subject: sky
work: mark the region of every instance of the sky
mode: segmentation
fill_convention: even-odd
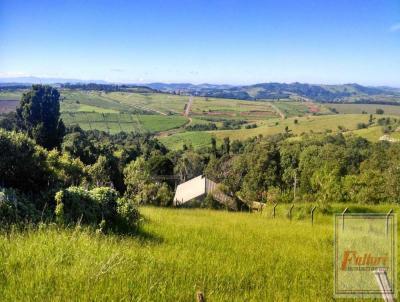
[[[338,84],[355,82],[366,85],[387,85],[400,87],[400,0],[173,0],[136,0],[132,1],[110,0],[0,0],[0,77],[29,76],[67,78],[131,83],[172,82],[247,84],[266,82],[300,82]]]

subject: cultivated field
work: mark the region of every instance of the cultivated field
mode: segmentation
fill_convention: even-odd
[[[187,118],[180,116],[148,115],[138,115],[127,113],[109,113],[87,112],[80,112],[74,113],[66,112],[62,114],[63,121],[68,125],[79,124],[82,129],[87,130],[93,130],[95,129],[105,131],[112,133],[117,133],[122,131],[129,132],[135,132],[139,133],[148,132],[158,132],[180,127],[188,122]]]
[[[330,113],[328,109],[324,106],[320,104],[310,102],[294,101],[277,101],[272,103],[287,117],[297,116],[301,116],[306,115],[312,113],[326,114]]]
[[[337,110],[339,114],[360,114],[364,112],[368,113],[369,114],[375,114],[377,108],[383,109],[386,114],[395,115],[400,115],[400,106],[390,105],[368,104],[326,104],[326,107],[333,108]]]
[[[285,132],[287,126],[290,132],[296,135],[299,135],[305,133],[315,133],[334,132],[338,131],[339,126],[343,127],[348,134],[357,129],[358,123],[368,123],[369,115],[357,114],[349,115],[331,115],[309,116],[288,118],[283,120],[279,119],[273,119],[259,122],[257,128],[249,129],[244,128],[237,130],[227,130],[207,131],[208,136],[203,134],[201,137],[201,147],[206,143],[206,138],[208,138],[208,145],[210,145],[210,140],[212,136],[216,137],[218,141],[222,141],[224,137],[228,137],[232,140],[242,140],[256,136],[261,135],[267,136]],[[194,147],[199,147],[195,144],[200,141],[197,137],[197,133],[179,133],[163,138],[162,142],[173,148],[182,148],[182,139],[191,140]],[[377,141],[382,134],[381,127],[375,127],[376,132],[372,139]],[[294,123],[296,119],[298,123]],[[371,138],[370,134],[367,138]],[[380,132],[380,135],[375,135]]]
[[[61,89],[61,110],[67,125],[73,122],[73,117],[69,118],[68,115],[82,113],[116,114],[120,113],[129,114],[134,114],[138,116],[145,116],[150,114],[160,116],[177,116],[176,123],[172,128],[183,124],[180,118],[189,99],[188,96],[159,93],[148,93],[114,92],[107,93],[100,91],[79,91],[75,90]],[[287,116],[298,115],[302,115],[313,112],[314,109],[301,102],[287,101],[274,102],[275,106],[269,101],[247,101],[228,99],[193,97],[193,104],[190,114],[193,119],[194,124],[211,121],[220,123],[224,120],[243,120],[250,123],[263,121],[272,119],[280,116],[277,108],[280,106]],[[120,125],[108,126],[104,123],[102,123],[98,116],[88,114],[85,116],[89,119],[84,120],[85,115],[79,115],[74,119],[79,122],[84,129],[90,129],[89,123],[95,129],[104,130],[110,128],[112,132],[117,132],[119,128],[125,131],[135,128],[141,128],[130,125]],[[0,92],[0,100],[20,100],[23,90],[16,91],[4,91]],[[147,131],[162,131],[170,129],[170,127],[161,127],[150,127]],[[163,124],[163,119],[160,117],[160,123]]]
[[[207,147],[211,145],[211,138],[216,135],[211,134],[207,131],[189,131],[187,132],[183,132],[164,137],[160,137],[159,139],[164,145],[173,150],[182,149],[183,145],[190,146],[196,148]]]
[[[17,107],[19,103],[18,101],[10,100],[0,100],[0,114],[3,113],[7,113],[15,110]]]
[[[179,133],[166,137],[160,139],[165,145],[173,149],[181,149],[183,144],[190,145],[196,148],[206,146],[210,146],[211,137],[215,137],[220,144],[224,137],[228,137],[232,140],[242,140],[256,136],[261,135],[265,136],[277,134],[285,132],[287,126],[291,134],[298,135],[309,133],[324,133],[326,132],[337,133],[342,126],[345,135],[357,135],[365,138],[371,141],[378,141],[380,137],[384,134],[381,126],[373,125],[366,129],[357,129],[358,123],[368,123],[369,116],[362,114],[349,114],[345,115],[333,115],[311,116],[288,118],[284,120],[274,119],[258,123],[258,127],[253,129],[225,130]],[[400,133],[396,132],[389,135],[396,139],[400,138]],[[381,117],[387,117],[385,114]]]
[[[353,133],[374,141],[378,140],[383,134],[381,127],[372,126],[367,129],[356,130],[358,123],[368,123],[369,115],[361,112],[375,113],[377,108],[383,109],[386,115],[400,115],[400,106],[361,104],[331,104],[323,105],[304,100],[295,100],[289,99],[270,102],[270,100],[249,101],[229,99],[194,97],[189,119],[181,115],[190,97],[186,96],[160,93],[105,92],[97,91],[81,91],[62,89],[61,94],[62,101],[61,105],[62,117],[67,125],[78,124],[85,130],[96,129],[114,133],[122,131],[147,132],[158,134],[162,142],[172,149],[180,149],[184,144],[191,145],[196,148],[210,145],[211,137],[215,137],[220,144],[224,137],[241,140],[259,135],[270,135],[284,132],[287,126],[291,133],[298,135],[311,132],[318,133],[329,131],[336,132],[339,126],[344,129],[347,135]],[[221,128],[223,121],[240,120],[257,124],[257,128],[247,129],[242,124],[241,129],[233,130],[200,131],[186,132],[183,126],[188,125],[208,124],[212,122]],[[23,91],[0,91],[0,112],[8,112],[15,109]],[[329,107],[346,114],[329,115]],[[394,132],[393,137],[398,135]]]
[[[19,90],[15,91],[0,91],[0,100],[10,100],[19,101],[21,98],[23,91],[24,90]]]
[[[316,214],[314,227],[309,221],[308,212],[311,205],[294,210],[294,218],[291,222],[285,217],[288,206],[282,205],[278,207],[277,219],[272,219],[270,206],[263,214],[236,213],[208,210],[183,210],[156,208],[141,208],[144,218],[141,235],[136,237],[97,234],[80,229],[65,229],[49,226],[25,232],[14,231],[0,235],[0,291],[3,301],[75,301],[167,301],[193,301],[196,291],[201,290],[209,301],[331,301],[333,292],[333,219],[331,215]],[[360,206],[336,205],[330,212],[340,212],[346,206],[352,211],[362,211],[387,212],[391,207],[398,211],[398,206],[359,207]]]
[[[259,101],[245,101],[229,99],[205,98],[194,100],[191,112],[194,116],[211,117],[220,117],[229,119],[258,120],[273,118],[278,116],[276,110],[271,106],[269,102]]]

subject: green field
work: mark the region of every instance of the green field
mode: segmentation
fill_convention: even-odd
[[[339,131],[338,126],[345,128],[344,135],[356,135],[364,137],[371,141],[378,141],[380,137],[384,134],[381,126],[373,125],[366,129],[357,129],[358,123],[368,123],[369,115],[361,114],[350,114],[342,115],[337,115],[305,116],[304,117],[288,118],[283,120],[279,119],[273,119],[266,121],[259,122],[257,128],[251,129],[247,129],[243,128],[238,130],[218,130],[214,131],[177,133],[166,137],[160,138],[162,142],[172,149],[178,149],[182,147],[183,142],[188,145],[191,141],[193,147],[197,147],[210,146],[210,140],[213,135],[220,143],[226,136],[233,140],[242,140],[260,135],[267,136],[286,132],[284,128],[288,127],[290,132],[295,135],[299,135],[307,133],[322,133],[329,132],[336,133]],[[400,132],[393,132],[390,136],[396,139],[400,138]],[[388,117],[386,114],[381,117]],[[294,123],[297,119],[297,124]]]
[[[317,213],[313,228],[307,215],[309,207],[294,210],[295,218],[290,222],[285,216],[288,206],[280,205],[276,219],[272,219],[270,206],[263,214],[236,213],[208,210],[183,210],[156,208],[141,208],[144,219],[141,236],[135,237],[96,234],[83,229],[58,229],[55,225],[25,232],[13,231],[0,235],[0,291],[3,301],[193,301],[197,290],[203,291],[208,301],[331,301],[333,292],[333,218]],[[371,210],[386,213],[391,206],[367,207],[346,207],[353,211]],[[344,204],[331,211],[343,211]]]
[[[0,91],[0,100],[20,100],[22,95],[22,91],[18,90],[19,91]]]
[[[261,135],[267,136],[285,132],[285,128],[288,127],[291,133],[295,135],[300,135],[304,133],[323,133],[327,131],[334,132],[338,132],[338,126],[344,127],[347,134],[355,133],[377,142],[377,140],[383,135],[381,127],[371,127],[367,129],[357,130],[357,123],[368,123],[369,116],[364,114],[348,114],[344,115],[331,115],[309,116],[288,118],[283,120],[279,119],[275,119],[259,122],[259,127],[252,129],[247,129],[243,128],[238,130],[221,130],[202,132],[198,134],[199,132],[192,133],[188,132],[175,134],[161,139],[162,142],[173,149],[181,147],[184,139],[186,144],[191,140],[193,147],[205,146],[204,145],[208,139],[207,145],[210,145],[211,136],[216,137],[218,141],[222,141],[223,137],[228,137],[232,140],[242,140],[256,136]],[[297,119],[297,124],[294,123]]]
[[[356,130],[358,123],[367,123],[369,116],[360,112],[375,113],[377,108],[381,108],[385,111],[385,115],[400,115],[400,106],[361,104],[333,104],[323,105],[302,100],[258,101],[250,101],[230,99],[195,97],[191,110],[192,125],[214,122],[220,128],[224,120],[243,120],[249,123],[256,123],[258,128],[248,129],[228,130],[185,132],[183,126],[189,123],[188,119],[181,115],[190,96],[159,93],[106,92],[96,91],[81,91],[62,89],[61,94],[62,101],[61,105],[62,117],[67,125],[78,124],[85,130],[96,129],[113,133],[126,131],[159,133],[160,139],[165,145],[172,149],[180,149],[184,144],[191,145],[196,148],[210,145],[210,140],[213,135],[219,142],[225,137],[242,140],[259,135],[271,135],[284,132],[286,127],[295,135],[312,132],[319,133],[329,131],[336,132],[340,126],[346,129],[346,135],[353,133],[374,141],[383,135],[381,127],[371,127],[367,129]],[[0,94],[0,100],[9,100],[21,98],[22,90],[9,92],[4,90]],[[14,108],[10,102],[4,103],[0,111],[6,112]],[[327,115],[328,107],[347,114]],[[287,118],[282,120],[279,111]],[[397,138],[398,132],[391,135]],[[172,129],[178,129],[171,132],[164,133]],[[299,122],[294,124],[295,119]]]
[[[219,116],[227,118],[239,118],[245,120],[259,120],[273,118],[278,116],[275,110],[271,106],[269,102],[259,101],[246,101],[229,99],[207,98],[203,98],[199,99],[195,99],[192,106],[192,112],[195,116],[198,115],[205,117],[217,117]]]
[[[257,128],[251,129],[229,130],[217,133],[215,133],[216,136],[222,138],[226,136],[230,137],[232,139],[244,139],[256,136],[260,134],[265,135],[270,135],[284,132],[286,125],[293,134],[299,134],[313,132],[315,133],[329,131],[337,131],[339,125],[343,126],[350,130],[354,130],[359,122],[368,122],[368,116],[364,115],[324,115],[322,116],[310,116],[295,118],[290,118],[283,120],[277,120],[265,123]],[[298,124],[295,124],[295,120],[297,120]]]
[[[303,115],[308,112],[308,108],[303,103],[299,102],[289,101],[285,102],[281,101],[278,101],[274,102],[275,106],[280,109],[285,116],[296,116]]]
[[[138,115],[126,113],[109,113],[87,112],[78,112],[74,113],[68,112],[63,112],[62,118],[66,125],[78,124],[85,130],[92,130],[96,129],[113,133],[117,133],[122,131],[129,132],[158,132],[176,128],[183,126],[184,124],[188,122],[187,118],[180,116],[148,115]]]
[[[61,110],[63,118],[67,125],[78,124],[85,130],[96,129],[116,133],[120,131],[140,131],[159,132],[180,127],[189,121],[181,115],[189,99],[189,96],[160,93],[147,93],[115,92],[107,93],[99,91],[82,91],[61,89]],[[191,112],[193,119],[193,125],[201,123],[209,123],[205,120],[215,120],[218,126],[225,119],[239,119],[253,122],[278,117],[275,109],[267,102],[255,102],[227,99],[195,97]],[[0,99],[17,100],[21,98],[22,90],[1,92]],[[3,111],[10,110],[4,106]],[[124,114],[131,115],[127,119]]]
[[[377,109],[379,108],[384,110],[385,114],[396,115],[400,115],[400,106],[390,105],[367,104],[326,104],[326,107],[333,108],[337,110],[339,114],[360,114],[364,112],[368,113],[369,114],[375,114]]]
[[[171,113],[180,114],[184,111],[184,106],[188,101],[189,97],[177,95],[156,93],[145,93],[147,94],[139,93],[113,92],[106,95],[111,100],[113,100],[125,105],[136,108],[144,108],[156,112],[166,114]]]
[[[211,145],[211,139],[213,135],[205,131],[190,131],[186,132],[183,132],[164,137],[160,137],[159,140],[169,148],[173,150],[182,149],[183,145],[190,146],[197,148],[206,147]]]

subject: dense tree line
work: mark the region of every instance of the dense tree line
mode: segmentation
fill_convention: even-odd
[[[113,92],[134,90],[136,92],[144,92],[142,93],[151,92],[156,92],[156,90],[146,86],[135,85],[121,84],[109,84],[87,83],[64,83],[66,84],[61,84],[59,85],[63,88],[74,90],[95,91]]]
[[[342,134],[323,136],[305,136],[299,141],[288,140],[286,134],[265,138],[256,138],[244,144],[238,153],[234,152],[217,157],[212,158],[206,167],[206,171],[209,176],[217,181],[224,183],[232,193],[246,201],[277,202],[289,202],[298,201],[319,202],[325,205],[334,202],[376,203],[385,202],[400,202],[400,144],[387,142],[371,143],[365,139],[358,137],[345,138]]]

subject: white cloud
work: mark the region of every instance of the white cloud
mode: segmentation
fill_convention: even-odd
[[[125,69],[119,68],[113,68],[111,69],[110,70],[110,71],[115,72],[125,72]]]
[[[400,31],[400,23],[396,23],[394,24],[390,27],[390,31],[395,32]]]

